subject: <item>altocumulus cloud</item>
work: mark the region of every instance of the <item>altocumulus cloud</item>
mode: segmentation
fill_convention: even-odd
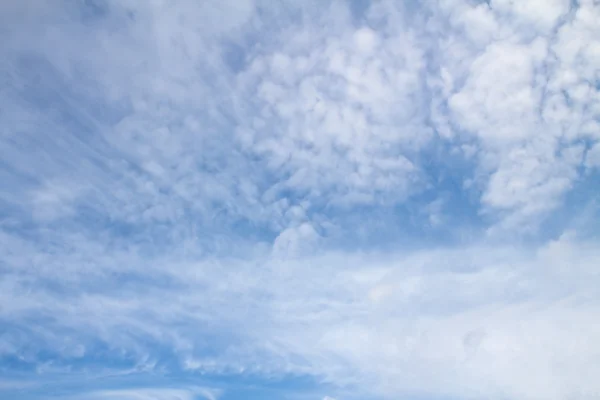
[[[598,199],[600,192],[600,6],[595,0],[569,0],[305,1],[228,0],[224,1],[8,1],[0,4],[0,372],[0,397],[25,399],[164,400],[276,398],[295,399],[597,399],[600,395],[600,255]]]

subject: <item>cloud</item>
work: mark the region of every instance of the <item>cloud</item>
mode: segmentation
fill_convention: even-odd
[[[237,1],[120,2],[1,4],[0,131],[0,367],[11,379],[0,391],[10,397],[45,395],[42,389],[73,398],[158,399],[228,398],[256,386],[278,386],[280,397],[391,398],[413,396],[530,399],[597,398],[598,288],[597,174],[600,163],[599,8],[594,1],[487,1],[441,0],[424,4],[381,1],[360,5],[340,1],[298,2]],[[213,392],[187,385],[201,378],[220,390]]]
[[[532,13],[536,2],[493,2],[488,5],[454,7],[449,21],[457,28],[457,34],[443,41],[458,41],[461,30],[466,29],[472,45],[467,41],[463,53],[457,52],[455,47],[441,47],[446,82],[463,82],[462,87],[452,87],[453,92],[447,99],[450,112],[448,116],[461,129],[476,135],[480,144],[479,166],[483,181],[482,203],[487,211],[501,211],[500,226],[514,230],[518,226],[535,226],[542,215],[555,208],[577,179],[577,171],[582,161],[580,141],[591,134],[571,127],[589,124],[594,119],[593,114],[574,111],[590,100],[574,93],[588,90],[597,91],[586,84],[576,82],[590,73],[581,69],[589,60],[586,51],[564,44],[574,28],[582,33],[581,40],[587,40],[590,31],[582,16],[598,11],[589,3],[583,3],[576,9],[569,10],[569,3],[557,1],[540,13]],[[481,15],[480,22],[474,25],[465,23],[475,14]],[[580,63],[573,64],[573,54],[580,54]],[[570,123],[558,122],[561,118],[570,119]],[[520,24],[527,22],[534,32]],[[516,19],[506,20],[509,15]],[[566,100],[571,106],[565,107]]]
[[[412,153],[426,142],[430,133],[423,123],[423,107],[411,97],[420,83],[419,72],[423,65],[423,55],[415,39],[407,31],[385,37],[367,28],[356,29],[339,22],[322,31],[309,26],[292,26],[281,33],[280,39],[251,58],[248,69],[238,78],[242,93],[257,93],[257,98],[249,107],[250,115],[243,115],[238,139],[248,151],[270,161],[265,165],[280,181],[276,189],[309,199],[310,206],[322,207],[324,198],[330,205],[345,206],[356,204],[387,203],[400,201],[413,191],[419,179],[419,170],[410,159]],[[344,9],[338,18],[343,21]]]
[[[88,394],[78,395],[78,398],[82,398],[92,400],[149,400],[194,400],[200,398],[208,400],[216,400],[218,397],[210,390],[201,388],[181,389],[142,388],[140,389],[106,390],[93,392]]]
[[[125,364],[164,359],[153,348],[173,354],[187,370],[208,373],[229,373],[235,371],[272,376],[284,374],[308,374],[338,385],[357,385],[384,398],[406,393],[468,397],[484,392],[493,397],[527,398],[564,398],[583,388],[594,394],[600,389],[594,385],[597,330],[592,322],[598,311],[596,260],[599,256],[594,243],[583,244],[566,237],[541,247],[532,252],[506,248],[441,249],[405,255],[334,254],[284,261],[274,259],[258,263],[170,263],[169,271],[137,261],[130,283],[117,278],[95,278],[96,290],[86,289],[86,276],[80,276],[69,295],[66,288],[41,290],[46,279],[41,271],[35,281],[27,283],[17,276],[7,276],[3,285],[3,314],[21,334],[4,336],[7,351],[20,354],[27,363],[41,362],[36,349],[47,349],[65,366],[82,356],[69,353],[77,345],[84,346],[89,357],[107,345]],[[25,302],[14,300],[31,284],[38,288],[37,294]],[[30,319],[49,321],[33,329],[28,323]],[[122,264],[117,258],[108,264]]]

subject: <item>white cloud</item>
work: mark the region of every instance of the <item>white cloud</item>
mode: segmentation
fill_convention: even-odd
[[[296,256],[309,253],[312,247],[315,246],[319,238],[319,235],[310,223],[303,223],[296,227],[291,227],[286,229],[278,235],[273,244],[273,252],[276,257],[283,257]]]
[[[497,212],[498,228],[515,231],[522,227],[529,231],[534,230],[550,211],[556,209],[576,181],[583,156],[581,151],[575,151],[579,140],[595,136],[593,109],[599,92],[583,81],[592,79],[586,65],[595,64],[594,57],[572,39],[575,30],[578,43],[586,42],[593,47],[595,32],[586,22],[589,14],[598,11],[588,3],[583,3],[568,13],[570,5],[564,1],[551,2],[540,12],[536,1],[514,2],[494,1],[487,4],[469,6],[460,2],[443,2],[443,10],[450,13],[450,22],[454,27],[454,33],[441,38],[442,75],[444,82],[461,82],[447,98],[449,109],[448,117],[458,129],[476,136],[480,146],[478,179],[483,190],[482,198],[483,212],[492,213]],[[449,130],[441,116],[436,116],[436,120],[441,129]],[[477,13],[479,23],[469,23]],[[465,30],[467,41],[461,38]]]
[[[587,167],[591,168],[600,166],[600,143],[596,143],[586,154],[586,158],[585,162]]]
[[[376,32],[368,28],[362,28],[357,30],[354,34],[354,42],[357,47],[359,51],[369,54],[373,52],[378,44],[379,40]]]
[[[253,57],[250,68],[240,78],[239,83],[243,94],[257,93],[257,101],[250,109],[254,115],[243,116],[243,120],[252,122],[239,130],[239,140],[248,151],[269,159],[267,166],[281,179],[281,187],[307,197],[314,203],[325,197],[333,204],[377,203],[401,200],[414,191],[413,186],[418,180],[419,170],[407,157],[410,151],[417,149],[429,140],[430,133],[423,124],[423,108],[411,98],[418,88],[420,70],[423,66],[423,56],[410,32],[401,32],[382,41],[368,28],[355,28],[334,26],[323,32],[309,26],[293,27],[283,32],[273,49],[265,49]],[[289,65],[285,72],[281,65]]]
[[[521,26],[518,28],[526,29],[530,27],[534,28],[543,34],[549,34],[556,25],[558,19],[564,16],[569,10],[571,4],[569,0],[531,0],[518,2],[509,0],[491,0],[490,6],[506,18],[514,18],[516,23]]]
[[[88,400],[195,400],[201,398],[208,400],[216,400],[218,396],[215,391],[203,388],[174,389],[152,388],[140,388],[138,389],[106,390],[93,392],[88,394],[78,395],[78,398],[82,398]]]
[[[548,214],[530,212],[531,204],[515,202],[512,211],[494,200],[498,181],[519,180],[520,169],[509,167],[516,154],[527,148],[532,154],[519,156],[523,163],[560,162],[553,157],[563,142],[600,138],[595,122],[599,92],[592,85],[597,58],[593,3],[584,2],[568,16],[565,2],[556,1],[539,14],[535,2],[496,2],[474,5],[459,1],[444,1],[430,7],[431,17],[427,25],[403,21],[402,11],[388,4],[374,5],[366,17],[370,27],[354,27],[347,11],[341,4],[325,6],[318,12],[306,7],[299,11],[315,17],[300,24],[285,24],[268,42],[242,50],[236,77],[223,59],[222,40],[244,44],[242,31],[255,16],[251,2],[237,2],[233,12],[223,13],[216,3],[185,3],[178,7],[166,7],[161,3],[109,3],[107,16],[99,16],[94,34],[62,8],[32,10],[29,17],[40,21],[36,26],[49,32],[33,37],[31,32],[13,25],[7,55],[10,61],[23,49],[47,60],[49,71],[39,90],[65,90],[70,86],[82,89],[64,97],[75,121],[100,135],[89,142],[74,140],[65,124],[48,112],[25,107],[27,102],[16,95],[3,102],[11,106],[11,127],[17,131],[26,119],[61,133],[63,147],[42,140],[45,155],[27,164],[16,144],[2,143],[12,166],[26,175],[55,181],[68,180],[99,187],[104,196],[94,206],[121,219],[170,222],[181,220],[187,207],[211,220],[217,203],[232,217],[278,226],[275,236],[288,226],[277,220],[276,199],[289,191],[306,201],[306,211],[327,205],[345,207],[360,204],[400,204],[427,186],[426,157],[418,155],[436,138],[428,119],[453,146],[464,146],[463,137],[452,130],[468,130],[477,140],[479,169],[474,173],[483,192],[482,208],[504,227],[535,226]],[[562,174],[570,182],[554,186],[541,210],[555,209],[577,175],[574,171],[582,160],[574,160]],[[522,197],[539,204],[535,192],[540,182],[523,182]],[[86,101],[107,108],[110,118],[101,118],[81,106]],[[86,69],[94,81],[76,82],[76,69]],[[64,43],[60,51],[49,51],[54,47],[36,37]],[[525,27],[533,21],[538,30],[535,38]],[[141,190],[147,193],[143,201],[131,201]],[[262,18],[288,18],[273,11]],[[59,17],[68,22],[58,27],[51,22]],[[428,86],[441,92],[429,99]],[[552,171],[555,167],[541,164],[539,171]],[[195,30],[195,21],[212,21]],[[13,69],[11,74],[18,80],[22,69]],[[99,49],[93,53],[79,51],[83,47]],[[252,175],[240,180],[243,171],[252,171]],[[18,194],[12,194],[12,203],[19,203]],[[524,23],[511,23],[516,16]],[[554,179],[542,174],[541,181]],[[95,156],[95,163],[84,162]]]
[[[20,339],[15,337],[7,345],[34,363],[37,357],[30,349],[51,349],[54,353],[79,344],[92,348],[99,340],[143,362],[156,346],[172,349],[182,364],[193,370],[214,373],[234,370],[276,376],[287,373],[308,374],[338,385],[357,385],[374,395],[393,397],[404,392],[468,397],[481,393],[494,397],[533,399],[564,398],[584,390],[592,397],[600,391],[593,378],[598,372],[595,360],[600,351],[595,339],[599,334],[593,321],[598,309],[596,261],[600,255],[594,243],[578,243],[566,237],[530,252],[505,247],[431,250],[407,255],[328,254],[318,258],[277,259],[234,263],[157,261],[150,264],[136,257],[129,257],[130,273],[145,279],[130,288],[107,275],[113,265],[125,265],[126,258],[114,256],[95,267],[102,290],[90,294],[84,286],[90,275],[72,276],[68,282],[59,274],[57,284],[79,289],[67,298],[55,291],[39,290],[26,300],[15,301],[26,285],[41,285],[51,272],[40,269],[25,282],[15,275],[7,275],[2,288],[2,315],[21,327]],[[31,312],[41,318],[54,315],[54,321],[32,329],[25,324]],[[211,355],[204,353],[208,337],[225,334],[226,341],[211,342]],[[55,262],[66,265],[76,262],[78,255],[62,255]],[[67,363],[75,356],[68,353],[60,354]],[[77,337],[67,337],[60,332],[78,332]],[[28,253],[33,260],[41,255]]]
[[[594,1],[489,1],[444,0],[420,4],[377,1],[358,19],[343,2],[180,2],[109,2],[101,11],[43,3],[33,8],[3,3],[0,74],[5,90],[0,91],[0,229],[0,321],[9,328],[0,338],[0,357],[16,359],[50,377],[54,371],[104,371],[103,355],[127,365],[116,372],[175,370],[181,373],[248,374],[261,377],[308,376],[329,386],[326,392],[343,399],[334,389],[348,387],[362,395],[395,398],[404,395],[530,399],[596,398],[600,394],[596,316],[600,313],[597,240],[582,234],[597,230],[588,192],[573,192],[581,182],[594,178],[600,163],[599,8]],[[88,392],[89,399],[188,400],[200,395],[213,400],[219,393],[193,388],[147,388]],[[406,221],[422,217],[433,231],[451,230],[451,246],[433,245]],[[576,234],[551,241],[539,227],[573,221]],[[466,230],[479,240],[467,243],[460,233]],[[367,251],[370,243],[381,244],[382,254]],[[565,205],[569,193],[584,200]]]
[[[463,88],[449,99],[450,106],[463,127],[480,135],[484,145],[501,145],[529,137],[535,134],[531,127],[536,125],[538,117],[535,111],[540,95],[531,84],[533,80],[533,70],[543,60],[546,47],[544,41],[537,41],[528,46],[524,46],[507,43],[492,43],[481,56],[474,60],[471,66],[468,80]]]

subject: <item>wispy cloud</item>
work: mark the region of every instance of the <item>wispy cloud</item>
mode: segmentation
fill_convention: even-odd
[[[141,388],[139,389],[109,390],[97,391],[85,394],[79,394],[76,398],[90,400],[194,400],[198,399],[215,400],[219,397],[208,389],[200,388],[177,389],[147,388]]]

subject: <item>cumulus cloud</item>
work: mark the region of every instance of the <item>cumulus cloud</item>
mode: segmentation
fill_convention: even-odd
[[[587,14],[599,12],[591,2],[582,2],[579,7],[571,9],[568,2],[556,1],[539,13],[530,12],[535,6],[534,2],[496,2],[456,8],[451,1],[446,10],[452,13],[449,21],[455,28],[458,36],[478,26],[466,23],[474,13],[481,16],[479,25],[488,20],[479,30],[490,33],[482,35],[468,34],[469,40],[457,46],[457,36],[444,39],[444,43],[453,42],[453,47],[444,46],[441,50],[446,81],[463,83],[460,87],[452,86],[453,92],[448,97],[449,116],[459,128],[477,136],[480,145],[479,162],[483,188],[482,205],[492,211],[502,211],[500,225],[511,229],[537,223],[540,217],[557,206],[576,180],[583,155],[582,141],[597,134],[580,128],[593,123],[595,113],[577,111],[585,103],[585,108],[596,101],[582,94],[590,90],[597,94],[597,88],[578,81],[590,73],[581,69],[592,60],[583,48],[568,45],[564,42],[574,28],[582,33],[581,39],[594,46],[594,37],[585,21]],[[580,62],[573,63],[574,54],[578,54]]]

